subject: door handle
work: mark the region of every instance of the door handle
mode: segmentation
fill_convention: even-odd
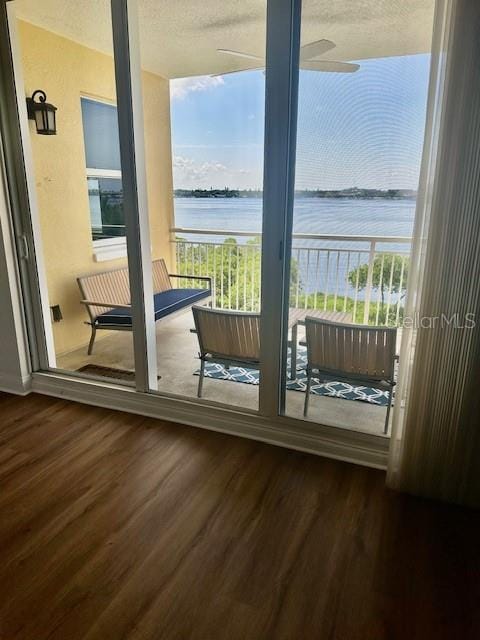
[[[26,234],[21,234],[19,237],[19,253],[21,258],[25,260],[29,260],[29,249],[28,240]]]

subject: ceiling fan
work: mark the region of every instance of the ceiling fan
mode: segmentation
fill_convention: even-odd
[[[360,68],[360,65],[352,63],[329,60],[318,60],[317,58],[331,50],[336,46],[334,42],[326,39],[322,39],[303,45],[300,49],[300,68],[303,69],[324,72],[350,73],[355,72]],[[257,66],[220,73],[212,75],[218,76],[243,71],[260,69],[264,68],[264,58],[247,53],[226,49],[217,49],[217,52],[234,57],[256,61],[262,63]]]

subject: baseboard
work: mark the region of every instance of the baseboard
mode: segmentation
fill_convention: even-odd
[[[374,468],[385,469],[387,464],[389,440],[385,438],[321,425],[311,424],[285,417],[279,417],[274,421],[259,415],[196,402],[195,400],[181,399],[137,392],[130,388],[69,377],[51,373],[34,373],[32,377],[32,391],[96,406],[123,411],[252,439],[275,445]]]
[[[15,376],[10,374],[0,373],[0,391],[7,392],[16,395],[26,395],[30,393],[32,389],[32,379],[30,375],[24,376]]]

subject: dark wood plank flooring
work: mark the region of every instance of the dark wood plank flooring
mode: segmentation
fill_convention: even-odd
[[[400,639],[411,640],[480,638],[480,525],[478,513],[397,494],[384,488],[384,473],[219,434],[36,395],[19,398],[0,393],[0,640],[104,640],[139,639],[166,640]]]

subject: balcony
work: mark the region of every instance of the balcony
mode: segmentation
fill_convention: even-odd
[[[408,273],[411,238],[405,237],[319,235],[302,233],[293,235],[290,293],[290,307],[345,312],[355,323],[401,327]],[[215,306],[222,309],[259,311],[261,295],[261,247],[259,234],[252,232],[182,228],[173,228],[171,232],[176,264],[176,273],[195,276],[210,276],[213,280],[213,297]],[[157,324],[158,391],[195,398],[197,389],[198,348],[196,335],[191,332],[193,321],[189,312]],[[309,415],[310,421],[381,435],[385,418],[385,408],[373,404],[334,397],[312,396]],[[96,343],[94,354],[87,357],[86,346],[58,357],[58,367],[74,371],[92,363],[111,368],[134,371],[132,337],[130,332],[106,332]],[[207,378],[204,387],[204,399],[255,410],[258,405],[258,385]],[[286,390],[286,414],[296,417],[302,417],[304,393],[294,390]],[[179,286],[195,286],[195,280],[181,279]],[[401,330],[399,330],[397,350],[399,346]]]
[[[407,283],[411,238],[402,236],[324,235],[298,233],[293,235],[290,296],[290,307],[350,312],[354,322],[382,326],[398,326],[402,318],[404,297]],[[177,228],[173,228],[177,269],[179,274],[207,275],[213,277],[215,286],[214,296],[216,308],[250,311],[260,311],[260,236],[254,232]],[[181,285],[187,287],[193,284],[187,280]]]

